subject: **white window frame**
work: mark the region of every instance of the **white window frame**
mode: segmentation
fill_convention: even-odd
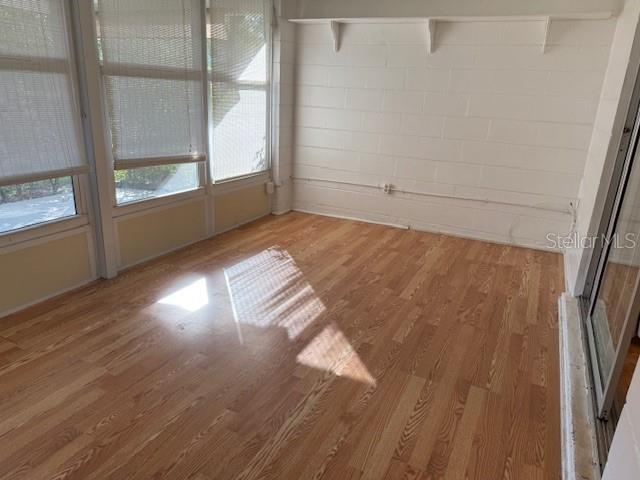
[[[102,102],[99,114],[103,123],[102,129],[107,143],[106,154],[110,162],[108,168],[108,186],[98,177],[98,183],[108,188],[111,201],[111,211],[106,211],[103,206],[102,218],[96,218],[91,206],[94,200],[92,196],[93,189],[88,172],[68,176],[72,177],[76,215],[27,226],[0,234],[0,248],[11,246],[85,227],[93,221],[108,225],[117,217],[185,200],[208,196],[213,197],[236,189],[268,182],[271,178],[273,134],[273,39],[274,31],[272,2],[265,0],[265,27],[267,31],[267,81],[264,85],[267,95],[266,115],[265,168],[260,171],[214,181],[209,158],[198,163],[199,185],[193,189],[149,198],[123,204],[117,204],[116,195],[113,157],[108,112]],[[83,121],[84,116],[90,116],[90,112],[84,113],[80,97],[80,65],[84,64],[83,69],[91,70],[90,65],[95,61],[100,68],[98,86],[104,102],[105,89],[102,70],[98,57],[92,58],[95,50],[86,46],[86,34],[74,31],[80,26],[74,24],[74,13],[81,23],[88,20],[87,16],[90,11],[94,31],[97,18],[93,0],[86,10],[75,2],[84,0],[68,1],[64,0],[65,24],[71,64],[70,75],[72,86],[74,120],[83,141],[80,150],[82,155],[89,155],[86,142],[96,133],[88,130]],[[210,155],[209,134],[209,98],[208,43],[206,37],[207,26],[210,22],[210,13],[206,0],[201,0],[203,85],[204,145],[206,156]],[[109,239],[106,243],[111,244],[114,240],[109,232],[103,232]],[[59,63],[52,59],[51,64],[59,70]],[[252,82],[243,82],[241,87],[250,87]],[[76,42],[80,42],[81,52],[77,48]],[[57,176],[43,177],[43,181]],[[83,54],[85,58],[76,58]],[[95,99],[90,102],[95,106]],[[98,197],[98,204],[103,201]],[[99,167],[89,167],[89,170]]]
[[[229,81],[228,83],[237,85],[246,90],[262,90],[266,91],[265,150],[265,168],[259,171],[239,175],[220,179],[213,178],[213,170],[210,164],[213,158],[212,151],[216,145],[209,145],[209,128],[210,119],[208,110],[210,89],[208,84],[213,83],[212,73],[210,76],[208,65],[208,41],[206,37],[206,27],[211,24],[211,12],[208,0],[203,0],[205,4],[205,60],[206,96],[205,100],[207,104],[207,125],[206,132],[209,161],[208,168],[211,172],[211,183],[215,185],[238,181],[242,182],[253,177],[262,177],[272,171],[272,153],[273,137],[272,126],[273,120],[272,116],[273,100],[273,40],[274,30],[273,26],[274,14],[272,0],[263,0],[265,12],[265,25],[267,42],[266,47],[267,80],[265,84],[254,82],[237,82]],[[250,88],[253,84],[257,88]]]
[[[41,179],[16,179],[16,181],[5,186],[10,186],[57,178],[71,177],[72,182],[76,215],[64,217],[30,225],[0,233],[0,248],[37,239],[77,228],[83,227],[89,224],[87,192],[89,188],[88,173],[65,174],[59,175],[55,172],[51,172],[51,176],[43,174]],[[70,2],[62,1],[64,15],[66,39],[69,55],[69,76],[71,84],[72,107],[74,124],[77,131],[77,138],[83,140],[85,134],[82,122],[82,116],[80,104],[78,63],[76,57],[76,51],[74,43],[74,29]],[[60,72],[60,60],[54,59],[42,59],[39,64],[52,67],[42,71],[53,72]],[[0,59],[0,61],[18,65],[22,62],[28,63],[28,58],[20,57],[9,59]],[[84,141],[78,146],[80,153],[86,161],[86,153]],[[65,67],[64,72],[68,73]]]
[[[148,209],[189,198],[204,195],[208,179],[208,146],[207,137],[208,117],[206,97],[207,93],[206,87],[207,83],[206,64],[203,64],[203,72],[192,70],[192,74],[201,78],[204,86],[203,95],[205,106],[203,124],[204,159],[199,160],[188,156],[179,156],[163,158],[156,158],[157,162],[137,164],[141,160],[146,162],[150,159],[138,159],[134,160],[120,159],[121,163],[131,163],[130,168],[116,168],[117,161],[114,156],[109,114],[108,109],[103,107],[103,113],[106,140],[107,139],[111,173],[109,186],[114,218],[134,212]],[[118,203],[115,182],[115,172],[152,166],[181,164],[184,163],[196,163],[198,170],[198,185],[191,189],[163,195],[159,195],[125,203]],[[106,107],[106,84],[104,80],[105,76],[123,76],[137,78],[151,78],[172,79],[176,77],[176,70],[162,67],[131,65],[102,65],[99,58],[96,58],[100,72],[100,86],[102,98],[102,106]],[[97,25],[99,17],[94,0],[91,0],[92,21]],[[206,31],[202,30],[203,40],[203,48],[206,55]],[[183,73],[179,72],[179,78],[184,79]],[[200,1],[203,9],[205,0]],[[99,56],[99,50],[96,46],[96,51]],[[202,12],[199,17],[203,18]]]
[[[197,196],[205,192],[206,179],[205,174],[205,162],[178,162],[162,163],[145,165],[145,167],[150,167],[164,165],[176,165],[193,163],[197,163],[198,175],[198,185],[193,188],[185,190],[164,194],[152,196],[124,203],[118,203],[115,180],[115,172],[120,170],[112,169],[111,194],[114,211],[114,216],[121,216],[123,209],[128,211],[135,210],[143,210],[149,208],[149,201],[156,205],[154,206],[177,201],[189,196]],[[129,169],[122,169],[121,171],[131,170]]]

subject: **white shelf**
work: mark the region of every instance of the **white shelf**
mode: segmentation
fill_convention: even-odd
[[[341,24],[425,24],[426,50],[431,55],[436,49],[436,30],[438,22],[495,22],[536,21],[545,22],[544,36],[540,44],[542,54],[548,52],[548,39],[552,21],[571,20],[604,20],[612,17],[612,12],[594,12],[579,14],[556,14],[547,16],[541,15],[515,16],[458,16],[410,17],[360,17],[338,18],[290,18],[290,22],[301,24],[322,24],[329,25],[334,44],[334,51],[338,52],[340,48]]]
[[[416,24],[425,23],[429,20],[434,20],[440,22],[492,22],[521,21],[546,21],[549,17],[553,20],[599,20],[608,19],[614,16],[612,12],[603,11],[590,13],[578,14],[529,15],[527,16],[444,16],[422,17],[356,17],[334,18],[292,18],[288,19],[290,22],[302,24],[328,24],[333,21],[345,24],[380,24],[401,23]]]

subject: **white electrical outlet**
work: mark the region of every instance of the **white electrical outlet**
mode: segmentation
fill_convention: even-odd
[[[269,195],[271,195],[275,193],[275,183],[270,181],[265,184],[266,193]]]
[[[391,194],[393,190],[393,186],[390,184],[386,183],[382,185],[383,191],[386,194]]]

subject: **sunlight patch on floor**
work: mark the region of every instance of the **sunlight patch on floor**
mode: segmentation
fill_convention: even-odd
[[[297,357],[297,362],[303,365],[325,371],[330,371],[338,376],[345,377],[360,382],[375,386],[376,381],[361,360],[346,337],[335,325],[330,324],[311,341]]]
[[[162,305],[166,305],[178,307],[190,312],[194,312],[199,310],[209,304],[209,297],[207,287],[207,281],[204,277],[197,280],[185,287],[160,299],[157,303]]]
[[[272,327],[280,327],[286,329],[289,339],[295,339],[313,322],[326,311],[326,307],[307,281],[291,256],[285,251],[274,246],[225,270],[225,276],[236,323],[240,325],[250,325],[263,328]],[[242,341],[241,329],[239,335]]]

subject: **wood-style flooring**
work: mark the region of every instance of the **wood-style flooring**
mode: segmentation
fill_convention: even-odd
[[[551,253],[297,213],[270,217],[135,268],[110,281],[103,281],[0,320],[0,478],[33,480],[226,479],[560,479],[559,363],[556,301],[563,288],[561,256]]]

